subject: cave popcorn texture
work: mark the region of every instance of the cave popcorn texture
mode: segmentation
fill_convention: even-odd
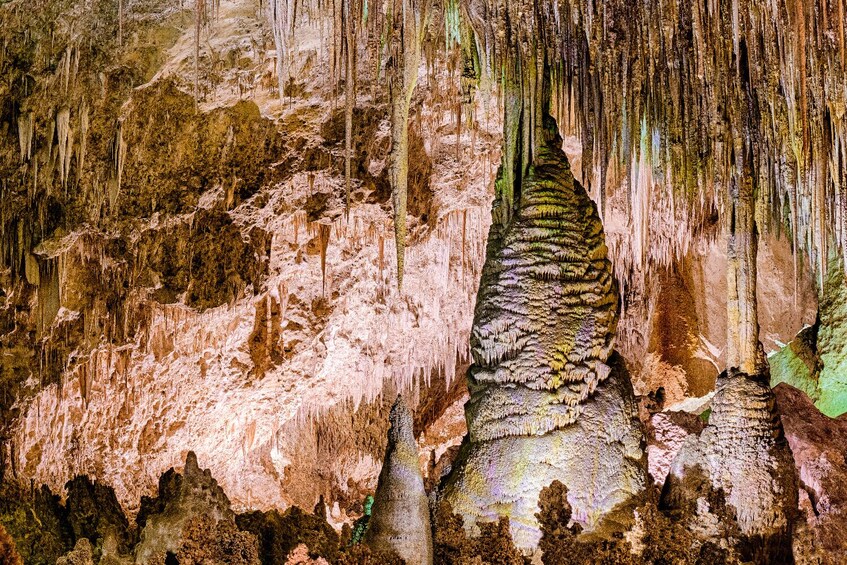
[[[493,225],[479,292],[471,342],[474,363],[469,371],[470,399],[466,407],[469,434],[442,495],[471,527],[476,521],[492,521],[503,515],[509,516],[515,543],[526,550],[537,546],[540,532],[536,516],[539,491],[557,479],[567,485],[575,519],[589,530],[598,526],[602,517],[644,489],[646,477],[643,437],[631,388],[623,363],[613,353],[614,335],[618,317],[618,296],[597,211],[584,189],[575,182],[563,153],[549,142],[541,150],[522,185],[521,201],[514,219],[501,231]]]

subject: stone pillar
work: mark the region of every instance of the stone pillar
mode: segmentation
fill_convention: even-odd
[[[390,426],[385,458],[379,478],[371,516],[364,540],[373,549],[394,551],[410,565],[431,565],[433,560],[432,537],[428,502],[418,458],[418,451],[413,432],[413,421],[411,413],[399,395],[390,413]]]

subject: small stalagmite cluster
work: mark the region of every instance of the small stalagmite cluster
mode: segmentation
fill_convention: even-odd
[[[664,492],[665,503],[673,507],[685,507],[691,514],[689,528],[706,539],[730,539],[735,536],[742,537],[742,558],[760,563],[787,563],[791,557],[791,535],[797,507],[798,480],[791,451],[775,409],[775,397],[765,377],[731,370],[719,377],[708,424],[698,437],[691,436],[680,450],[672,466]],[[719,505],[712,493],[721,493]]]

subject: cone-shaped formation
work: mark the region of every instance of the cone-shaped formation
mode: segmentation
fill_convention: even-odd
[[[136,548],[136,563],[143,564],[154,562],[167,552],[176,553],[182,547],[187,528],[193,519],[202,519],[208,521],[212,526],[220,522],[234,523],[235,516],[225,493],[212,477],[209,470],[200,470],[195,452],[188,452],[182,476],[175,474],[172,469],[159,479],[159,498],[148,502],[148,509],[153,511],[146,518],[145,523],[138,522],[143,528],[140,542]],[[142,513],[145,508],[145,502],[142,498]]]
[[[612,352],[618,309],[618,297],[596,207],[573,177],[556,138],[543,145],[520,188],[520,198],[513,220],[501,231],[491,228],[487,260],[481,281],[471,343],[475,362],[469,372],[471,398],[466,409],[470,437],[443,495],[468,524],[509,515],[516,544],[527,549],[537,545],[540,534],[536,516],[539,491],[556,479],[567,485],[576,519],[591,530],[605,513],[644,489],[645,475],[642,434],[624,367],[606,365]]]
[[[379,479],[371,516],[365,536],[365,543],[377,550],[394,551],[410,565],[429,565],[433,562],[432,539],[428,502],[418,458],[418,451],[413,432],[413,421],[411,413],[399,395],[390,413],[390,427],[385,457]]]
[[[604,241],[603,229],[593,202],[574,180],[562,152],[549,149],[542,154],[522,189],[523,199],[513,223],[503,232],[501,241],[493,238],[489,245],[489,258],[483,271],[471,341],[474,364],[470,371],[472,399],[468,407],[469,428],[472,441],[489,440],[511,435],[540,435],[575,422],[583,403],[610,371],[605,363],[611,354],[618,313],[618,295]]]
[[[791,450],[784,436],[781,423],[775,409],[775,400],[766,378],[732,372],[722,374],[719,378],[708,425],[699,436],[690,438],[683,447],[672,467],[664,495],[665,501],[668,505],[696,510],[691,529],[702,537],[726,538],[737,532],[740,536],[741,558],[759,563],[784,563],[791,554],[791,521],[797,505],[797,478]],[[707,492],[723,492],[726,509],[716,508],[713,500],[709,502]]]

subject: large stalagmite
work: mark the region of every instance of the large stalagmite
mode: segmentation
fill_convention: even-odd
[[[402,398],[398,397],[390,413],[390,427],[386,452],[376,491],[372,513],[365,536],[365,543],[379,550],[393,550],[410,565],[431,565],[433,561],[432,537],[428,502],[418,458],[418,451],[413,432],[413,421],[411,413]]]
[[[544,134],[545,140],[520,187],[520,197],[512,221],[503,228],[492,226],[476,310],[471,343],[474,362],[468,374],[471,398],[466,407],[469,434],[443,496],[471,524],[509,515],[516,544],[527,549],[536,546],[540,535],[536,516],[539,491],[556,479],[567,485],[575,519],[589,529],[596,527],[601,517],[645,488],[645,472],[642,435],[625,367],[612,357],[618,313],[618,296],[596,207],[573,177],[557,134],[549,122]]]

